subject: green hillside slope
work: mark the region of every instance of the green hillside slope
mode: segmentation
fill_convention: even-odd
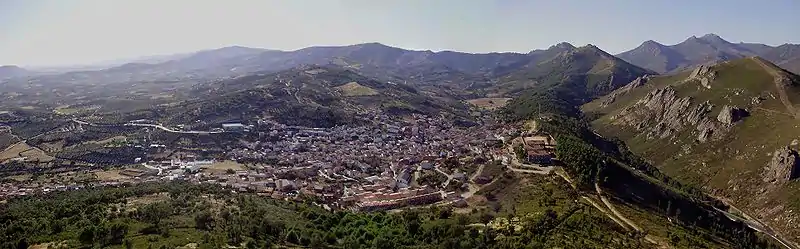
[[[527,70],[521,70],[501,78],[495,90],[506,95],[517,96],[508,103],[503,112],[515,119],[524,119],[533,117],[539,112],[546,112],[553,110],[559,113],[568,113],[575,116],[579,111],[572,107],[588,102],[595,98],[606,94],[645,74],[653,73],[612,56],[592,45],[588,45],[561,53],[551,59],[539,63]]]
[[[651,77],[625,87],[583,106],[583,111],[596,118],[591,124],[599,133],[607,137],[616,137],[626,142],[634,153],[642,156],[665,173],[683,182],[698,186],[743,210],[748,214],[779,230],[783,234],[794,240],[800,239],[800,224],[794,221],[800,208],[800,182],[793,179],[797,177],[796,154],[800,137],[800,122],[797,118],[797,105],[800,101],[800,78],[762,59],[753,57],[723,63],[701,69],[670,76]]]

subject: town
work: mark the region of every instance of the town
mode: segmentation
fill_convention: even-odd
[[[311,199],[328,209],[347,209],[357,211],[389,210],[424,205],[463,205],[464,201],[485,186],[490,184],[505,172],[547,174],[553,168],[555,143],[553,137],[507,124],[501,124],[490,118],[482,118],[478,124],[458,125],[441,118],[415,114],[402,120],[375,115],[368,125],[337,126],[328,128],[314,128],[285,125],[267,120],[259,120],[253,124],[227,123],[209,132],[192,131],[147,124],[138,119],[124,125],[159,129],[163,132],[201,134],[208,136],[224,133],[239,133],[241,137],[238,146],[228,149],[223,155],[207,156],[185,151],[171,150],[170,146],[153,142],[148,145],[128,144],[146,150],[145,156],[135,158],[130,165],[108,169],[69,171],[47,179],[17,176],[18,182],[6,181],[0,185],[0,199],[43,192],[71,190],[100,185],[120,185],[139,182],[180,180],[198,183],[220,184],[238,192],[252,192],[278,199]],[[91,125],[85,121],[80,125]]]

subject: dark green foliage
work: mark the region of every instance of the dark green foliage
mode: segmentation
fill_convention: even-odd
[[[217,248],[245,243],[247,248],[263,248],[273,244],[317,248],[506,248],[516,245],[573,248],[579,244],[584,248],[605,248],[604,243],[576,244],[564,236],[588,241],[596,237],[615,237],[607,240],[618,248],[637,248],[638,240],[617,233],[607,234],[606,228],[615,226],[606,220],[587,221],[582,207],[560,215],[551,211],[532,217],[522,231],[496,231],[467,225],[476,222],[488,222],[491,216],[483,220],[455,213],[448,209],[435,208],[391,214],[383,212],[369,213],[356,213],[345,211],[330,212],[313,205],[281,201],[249,194],[232,194],[214,185],[197,185],[176,182],[165,184],[145,184],[116,188],[91,189],[14,199],[4,206],[0,218],[0,248],[16,248],[21,245],[67,240],[89,247],[132,248],[143,244],[142,238],[154,248],[166,247],[172,248],[183,244],[170,244],[166,241],[174,236],[183,237],[180,233],[188,225],[202,234],[196,242],[203,248]],[[152,195],[157,193],[169,193],[167,199],[137,206],[136,211],[117,213],[115,205],[125,203],[126,198]],[[215,196],[216,207],[201,196]],[[187,219],[188,223],[175,223]],[[576,222],[586,223],[579,226]]]
[[[513,147],[515,155],[516,156],[518,160],[523,161],[526,159],[526,152],[524,148],[524,145],[521,143]]]
[[[604,154],[591,145],[576,137],[567,135],[556,136],[557,145],[556,148],[556,157],[565,165],[565,169],[573,176],[577,178],[578,182],[588,187],[597,180],[606,163],[606,158]]]
[[[548,61],[539,64],[531,70],[520,71],[505,77],[501,85],[513,89],[519,89],[521,84],[528,87],[520,87],[527,90],[521,91],[501,111],[511,120],[522,120],[536,118],[542,115],[553,114],[574,117],[580,116],[579,105],[606,94],[620,87],[641,76],[651,72],[618,59],[592,46],[585,46],[560,55]]]

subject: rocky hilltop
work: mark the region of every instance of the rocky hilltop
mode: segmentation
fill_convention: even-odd
[[[707,34],[699,37],[692,36],[680,43],[673,45],[664,45],[651,40],[646,41],[636,48],[616,55],[620,58],[633,64],[661,73],[675,73],[702,65],[708,66],[716,63],[744,58],[752,56],[759,56],[781,67],[796,73],[800,73],[800,44],[785,44],[777,47],[756,43],[732,43],[715,34]]]
[[[703,188],[707,191],[724,199],[767,224],[787,233],[796,240],[800,237],[800,197],[800,181],[795,180],[798,176],[798,145],[800,121],[796,118],[796,104],[800,99],[800,77],[782,69],[761,58],[750,57],[742,59],[705,66],[667,76],[651,76],[638,79],[610,94],[583,106],[583,111],[596,119],[591,123],[597,132],[607,137],[622,138],[634,153],[641,155],[668,175]]]

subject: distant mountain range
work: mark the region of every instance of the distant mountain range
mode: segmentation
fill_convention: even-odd
[[[731,43],[714,34],[707,34],[700,37],[693,36],[678,44],[667,46],[651,40],[646,41],[636,48],[617,55],[619,58],[662,74],[667,73],[672,73],[692,68],[699,65],[708,65],[723,61],[738,59],[753,56],[758,56],[768,60],[783,68],[796,73],[800,73],[800,44],[786,44],[775,47],[763,44],[753,43]]]
[[[184,92],[190,97],[185,102],[172,106],[156,118],[168,123],[187,123],[198,119],[213,122],[235,119],[241,115],[250,117],[271,116],[285,123],[318,126],[329,126],[347,122],[352,113],[369,110],[376,110],[390,115],[416,113],[431,115],[444,114],[464,117],[468,108],[462,100],[498,96],[527,98],[530,89],[540,92],[555,91],[558,99],[566,101],[571,106],[582,104],[607,93],[643,75],[654,73],[623,61],[592,45],[577,47],[563,43],[525,54],[470,54],[450,52],[409,51],[372,43],[345,47],[312,48],[304,52],[267,52],[279,56],[294,56],[297,62],[283,57],[286,65],[276,65],[270,69],[293,67],[272,73],[257,73],[226,79],[201,82]],[[518,116],[525,117],[531,109],[526,107],[526,102],[514,101],[521,105]],[[129,64],[127,69],[136,70],[147,65]],[[209,60],[186,57],[181,62]],[[481,59],[468,64],[471,55]],[[297,116],[298,112],[311,114],[311,116]],[[219,52],[202,56],[219,56]],[[265,56],[261,53],[250,58]]]
[[[376,42],[345,46],[324,46],[310,47],[292,51],[283,51],[235,46],[184,54],[145,57],[129,60],[124,64],[120,61],[109,62],[105,65],[116,65],[109,68],[80,70],[63,73],[35,74],[16,68],[13,73],[0,70],[0,78],[36,76],[36,81],[45,84],[49,82],[80,82],[84,81],[112,83],[116,82],[192,80],[241,76],[257,72],[276,72],[307,64],[322,65],[333,64],[355,68],[370,76],[391,77],[396,73],[405,78],[420,71],[433,70],[439,73],[471,75],[459,78],[470,82],[484,80],[470,77],[503,75],[521,68],[528,68],[561,52],[574,48],[570,43],[561,43],[546,49],[539,49],[524,53],[469,53],[449,51],[438,52],[409,50],[387,46]],[[795,73],[800,72],[800,45],[786,44],[776,47],[755,43],[731,43],[714,34],[709,34],[699,37],[693,36],[681,43],[669,46],[653,41],[646,41],[636,48],[616,56],[628,62],[660,74],[677,72],[701,65],[753,56],[759,56]],[[419,82],[430,81],[420,74]],[[380,72],[375,76],[369,72]]]

